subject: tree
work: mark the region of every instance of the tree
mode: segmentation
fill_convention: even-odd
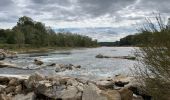
[[[21,48],[25,41],[25,38],[23,33],[18,30],[15,30],[15,40],[16,42],[15,43],[19,46],[17,47]]]
[[[34,47],[45,47],[50,46],[54,47],[55,46],[65,47],[85,46],[89,46],[94,45],[94,41],[90,38],[85,36],[69,33],[71,32],[64,32],[64,31],[59,33],[55,33],[55,31],[51,29],[53,28],[47,27],[43,23],[35,21],[33,19],[26,16],[24,16],[20,18],[19,19],[16,26],[13,27],[11,31],[11,29],[4,30],[0,30],[0,43],[14,44],[18,44],[19,47],[21,47],[24,45],[28,45]]]

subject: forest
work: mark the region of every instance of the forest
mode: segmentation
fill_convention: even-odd
[[[109,46],[139,46],[143,43],[147,43],[146,42],[148,43],[153,36],[151,35],[153,34],[144,31],[141,33],[137,33],[133,35],[129,35],[120,39],[119,41],[111,42],[100,43],[100,45]]]
[[[50,27],[44,26],[46,25],[41,22],[38,22],[33,20],[33,19],[26,16],[22,16],[24,17],[20,17],[16,25],[11,29],[0,29],[0,47],[10,47],[14,46],[18,48],[33,47],[37,48],[42,47],[92,47],[97,46],[97,40],[93,40],[89,37],[87,36],[83,36],[78,34],[74,34],[69,32],[61,32],[57,33]]]

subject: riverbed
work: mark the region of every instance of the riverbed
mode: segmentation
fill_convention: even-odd
[[[134,65],[137,62],[134,60],[123,59],[111,58],[106,58],[98,59],[100,58],[95,58],[96,55],[101,54],[108,56],[133,56],[133,51],[134,53],[135,48],[131,47],[99,47],[97,48],[83,48],[64,50],[56,50],[48,52],[34,53],[30,53],[20,54],[19,53],[18,58],[10,59],[6,59],[5,61],[16,64],[18,66],[16,67],[24,68],[24,69],[8,68],[1,68],[0,70],[0,74],[20,75],[29,75],[33,73],[38,72],[43,74],[49,76],[61,75],[68,76],[91,79],[97,79],[101,78],[112,77],[119,74],[127,75],[131,75],[131,69],[133,69]],[[35,58],[37,58],[41,59],[44,63],[44,65],[48,65],[52,63],[61,64],[66,64],[81,65],[81,68],[76,70],[69,70],[62,72],[55,73],[55,67],[46,67],[39,69],[31,70],[29,70],[30,68],[35,69],[33,68],[36,67],[33,63]],[[27,70],[26,70],[28,67],[29,69]]]

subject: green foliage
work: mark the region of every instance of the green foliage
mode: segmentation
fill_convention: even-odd
[[[0,29],[0,44],[16,44],[19,46],[17,47],[22,47],[22,45],[27,44],[32,46],[33,47],[44,47],[51,46],[68,47],[84,47],[97,46],[97,42],[96,40],[94,41],[90,38],[89,37],[76,34],[68,33],[70,32],[64,33],[65,32],[59,33],[55,33],[50,27],[46,27],[45,24],[41,23],[42,22],[37,22],[30,18],[25,16],[24,16],[20,18],[19,19],[16,26],[15,26],[11,29],[13,30],[7,29],[8,30]]]
[[[133,35],[129,35],[125,37],[120,39],[120,41],[117,41],[113,43],[115,46],[137,46],[142,45],[140,44],[146,42],[147,44],[150,40],[150,37],[152,37],[152,34],[151,33],[143,32],[142,33],[138,33]]]
[[[147,20],[148,24],[147,27],[143,27],[141,30],[141,33],[149,36],[151,36],[146,38],[147,40],[146,42],[146,40],[142,42],[136,55],[140,58],[139,61],[140,64],[136,65],[136,71],[139,76],[140,74],[141,80],[139,81],[144,81],[145,83],[144,88],[146,92],[152,96],[153,96],[153,100],[169,100],[170,96],[170,53],[170,28],[164,24],[163,24],[162,20],[160,16],[157,16],[156,18],[157,24],[151,23],[151,22],[148,18]],[[142,56],[142,60],[141,58]]]

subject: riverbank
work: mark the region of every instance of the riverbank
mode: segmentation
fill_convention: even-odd
[[[136,89],[141,92],[138,88],[139,87],[135,87],[137,84],[135,82],[133,77],[117,76],[113,78],[102,79],[97,81],[93,81],[75,78],[62,76],[57,76],[53,77],[43,76],[44,75],[37,73],[35,73],[27,77],[12,76],[5,75],[1,76],[0,74],[0,100],[144,100],[142,96],[142,94],[138,94],[132,89]]]
[[[35,53],[48,52],[56,50],[68,50],[82,48],[88,48],[86,47],[57,47],[53,46],[52,48],[52,46],[42,47],[35,47],[28,45],[25,44],[20,47],[18,45],[14,44],[0,44],[0,48],[2,49],[6,49],[10,51],[16,52],[20,54],[21,53]],[[87,47],[90,48],[94,48],[99,46],[93,46],[95,47],[91,46],[93,47]]]

